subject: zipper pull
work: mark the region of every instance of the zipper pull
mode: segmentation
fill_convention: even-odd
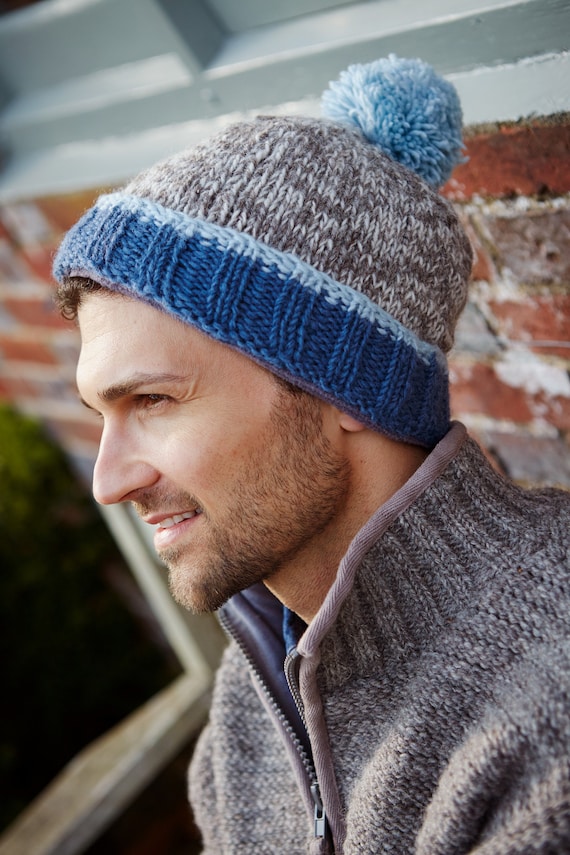
[[[315,838],[324,838],[326,833],[326,814],[321,800],[319,786],[316,781],[311,784],[310,788],[314,803],[315,803],[314,814],[314,834]]]

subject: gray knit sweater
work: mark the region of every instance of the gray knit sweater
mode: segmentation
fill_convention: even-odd
[[[226,620],[237,640],[229,645],[217,679],[209,726],[203,732],[191,767],[191,799],[208,855],[260,855],[308,853],[422,855],[570,853],[570,658],[569,631],[570,496],[557,490],[523,491],[498,475],[460,425],[456,425],[407,484],[378,511],[351,544],[323,606],[298,643],[292,669],[297,672],[306,732],[285,699],[277,646],[277,608],[266,590],[242,594],[228,607]],[[315,836],[314,805],[310,788],[315,773],[328,819],[326,837]]]

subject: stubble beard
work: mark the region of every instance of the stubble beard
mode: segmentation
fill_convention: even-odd
[[[340,513],[348,492],[350,476],[349,463],[334,451],[322,431],[322,420],[318,402],[306,393],[281,390],[265,436],[260,437],[259,452],[245,463],[240,480],[232,485],[233,501],[222,522],[214,522],[204,510],[201,520],[200,555],[194,555],[192,546],[167,549],[159,555],[169,570],[169,584],[174,597],[181,605],[198,614],[218,610],[233,595],[254,584],[268,579],[290,561]],[[194,506],[198,503],[193,496],[180,496],[180,506]]]

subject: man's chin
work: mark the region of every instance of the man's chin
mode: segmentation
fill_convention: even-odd
[[[210,584],[205,583],[201,585],[191,580],[196,578],[196,571],[178,566],[167,565],[169,573],[169,589],[176,602],[182,607],[195,614],[205,614],[215,612],[233,595],[234,591],[220,591]]]

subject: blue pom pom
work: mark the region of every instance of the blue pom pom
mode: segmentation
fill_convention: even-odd
[[[462,161],[462,113],[459,98],[453,85],[436,74],[431,66],[417,59],[400,59],[393,55],[369,64],[352,65],[322,94],[322,115],[343,124],[350,124],[359,128],[366,138],[395,160],[411,169],[436,188],[441,187],[449,177],[455,165]]]

